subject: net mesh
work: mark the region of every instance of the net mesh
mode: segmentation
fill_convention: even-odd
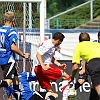
[[[32,59],[35,54],[38,47],[39,47],[40,41],[40,28],[39,30],[40,26],[40,3],[38,2],[39,3],[33,2],[29,3],[25,3],[25,9],[24,7],[24,3],[22,2],[0,2],[0,26],[4,25],[4,21],[3,16],[5,12],[10,11],[14,12],[15,17],[14,19],[13,28],[16,29],[17,33],[18,40],[17,45],[19,49],[23,52],[25,48],[26,53],[27,52],[30,53],[31,56],[29,60],[25,60],[25,71],[29,71],[30,72],[31,70],[33,59]],[[19,68],[19,72],[22,72],[23,70],[23,58],[19,56],[17,56],[17,64],[16,64]],[[1,96],[0,94],[0,100],[7,100],[7,96],[5,92],[4,91],[6,90],[0,90],[2,94]],[[1,75],[0,80],[2,77],[2,73],[0,69],[0,75],[1,73],[0,77]],[[25,19],[26,19],[24,24],[24,12],[25,14]],[[26,38],[24,38],[24,33],[25,35]],[[25,46],[23,45],[24,43],[25,40]],[[24,27],[25,29],[25,34],[24,31]],[[15,100],[14,98],[11,100]]]

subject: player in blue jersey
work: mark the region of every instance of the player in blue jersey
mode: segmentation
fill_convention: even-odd
[[[10,11],[9,11],[5,13],[4,18],[4,22],[5,20],[4,27],[3,25],[0,29],[0,65],[3,71],[4,80],[1,80],[0,85],[0,87],[9,87],[13,81],[13,88],[15,89],[16,93],[19,91],[18,81],[18,77],[17,72],[15,66],[15,54],[17,54],[25,58],[29,58],[30,54],[28,53],[24,53],[20,51],[16,45],[17,35],[15,30],[13,28],[12,30],[12,25],[14,21],[14,13]],[[18,99],[19,100],[19,96]]]
[[[31,74],[32,73],[27,72],[23,72],[18,74],[19,82],[19,88],[21,92],[21,100],[44,100],[46,96],[47,99],[48,95],[51,99],[48,100],[56,100],[54,99],[53,98],[54,95],[56,99],[57,96],[59,96],[55,93],[48,93],[50,92],[46,93],[46,91],[44,95],[41,94],[43,93],[39,93],[35,91],[32,91],[30,88],[29,80],[30,81],[35,81],[36,80],[36,76]],[[10,87],[6,88],[6,92],[8,97],[8,100],[12,100],[11,95],[12,93],[14,96],[14,92],[13,89],[14,91],[13,86],[12,84]]]

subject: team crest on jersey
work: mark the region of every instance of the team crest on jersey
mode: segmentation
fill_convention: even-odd
[[[14,74],[13,73],[11,77],[14,78]]]

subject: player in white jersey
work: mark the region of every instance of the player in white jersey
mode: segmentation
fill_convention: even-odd
[[[56,47],[60,45],[65,37],[62,33],[58,32],[56,32],[53,36],[53,38],[45,41],[41,44],[37,52],[36,56],[34,60],[34,66],[35,66],[34,70],[37,78],[41,87],[47,90],[47,91],[54,92],[51,86],[50,81],[55,81],[61,77],[64,80],[68,80],[68,81],[70,80],[70,76],[60,68],[64,68],[65,69],[67,67],[65,63],[61,64],[54,58],[55,50]],[[59,66],[59,68],[55,66],[55,65]]]
[[[14,21],[14,13],[10,11],[9,11],[5,13],[4,18],[4,22],[5,20],[4,27],[3,25],[0,29],[0,65],[3,71],[4,80],[1,80],[0,84],[0,88],[3,87],[9,87],[13,81],[13,86],[16,91],[16,94],[18,90],[19,91],[18,81],[18,77],[17,72],[15,66],[15,53],[25,58],[29,58],[30,54],[29,53],[25,53],[25,54],[19,50],[17,46],[16,45],[17,35],[15,30],[13,28],[12,30],[12,25]]]

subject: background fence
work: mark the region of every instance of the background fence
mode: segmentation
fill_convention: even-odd
[[[36,53],[38,46],[39,48],[40,40],[40,11],[39,9],[40,3],[25,3],[25,5],[24,4],[23,2],[0,2],[0,26],[2,26],[4,24],[3,15],[6,11],[13,11],[15,14],[15,21],[13,25],[13,28],[15,28],[18,34],[18,44],[17,44],[20,50],[24,52],[25,51],[30,53],[31,55],[30,59],[28,61],[24,59],[24,61],[22,57],[17,56],[17,64],[20,68],[20,72],[24,71],[23,70],[23,61],[25,64],[25,71],[29,71],[30,72],[33,65],[32,61],[34,56]],[[64,60],[60,62],[66,62],[68,65],[68,70],[67,68],[66,72],[70,73],[72,65],[71,64],[71,60],[73,49],[73,48],[78,41],[78,36],[80,32],[89,32],[87,33],[91,34],[92,39],[91,40],[97,39],[97,34],[99,30],[80,30],[64,29],[58,30],[60,29],[45,29],[45,39],[51,38],[54,33],[58,31],[63,33],[65,36],[66,37],[62,45],[61,46],[61,53],[63,54]],[[90,85],[87,83],[86,83],[78,90],[78,94],[75,100],[88,100],[88,98],[90,90]],[[54,88],[57,93],[58,91],[59,97],[59,99],[57,100],[61,100],[62,97],[61,92],[61,84],[58,79],[57,83],[53,83],[56,84],[57,84],[57,88]],[[6,98],[6,94],[5,94],[4,90],[0,89],[0,100],[4,100]],[[0,72],[1,79],[2,79],[2,72]],[[26,18],[25,23],[24,22],[24,17]],[[24,16],[24,13],[26,13],[26,16]],[[23,7],[25,6],[25,8]],[[65,61],[66,60],[68,61]]]

